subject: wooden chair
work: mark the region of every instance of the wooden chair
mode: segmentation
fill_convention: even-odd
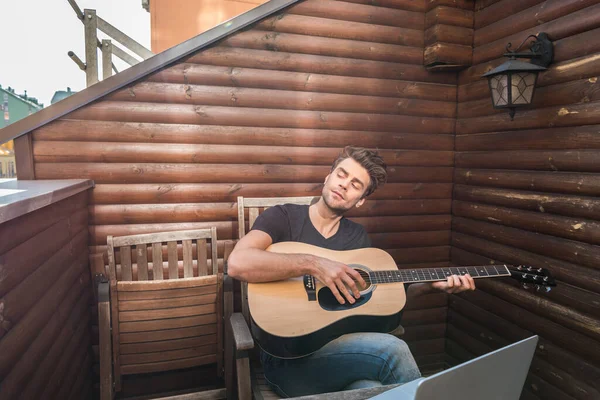
[[[99,284],[98,291],[100,372],[101,376],[101,400],[113,398],[113,380],[115,391],[121,391],[121,375],[147,373],[192,367],[216,363],[218,376],[233,375],[233,368],[224,355],[224,344],[223,319],[229,321],[233,308],[232,285],[225,284],[231,289],[224,294],[224,276],[218,265],[216,228],[115,237],[108,236],[107,243],[109,280]],[[202,392],[202,398],[211,399],[233,398],[226,388]],[[233,247],[233,243],[226,243],[225,260]],[[210,267],[208,263],[207,239],[211,243]],[[183,262],[179,261],[178,253],[183,253]],[[165,253],[167,257],[165,266],[162,259]]]
[[[251,394],[246,391],[240,393],[240,399],[270,400],[281,399],[278,395],[270,389],[265,379],[263,370],[256,351],[252,351],[254,347],[253,341],[250,345],[245,339],[245,347],[236,349],[238,383],[242,382],[251,388]],[[238,216],[239,236],[240,240],[246,234],[245,225],[245,210],[248,209],[248,228],[251,229],[261,210],[277,205],[288,204],[310,205],[320,198],[319,197],[310,197],[268,198],[248,198],[238,197]],[[296,399],[311,400],[343,400],[354,400],[367,399],[399,385],[390,385],[375,388],[363,389],[301,397]],[[242,295],[242,314],[234,313],[231,319],[234,337],[238,331],[240,336],[247,338],[249,334],[250,318],[247,297],[247,284],[243,281],[241,285]],[[403,333],[401,325],[395,332]],[[242,397],[243,393],[247,393],[247,397]]]

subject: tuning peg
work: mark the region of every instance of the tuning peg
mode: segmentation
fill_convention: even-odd
[[[542,273],[543,272],[543,268],[538,268],[537,271],[538,273]]]
[[[534,271],[533,270],[533,269],[530,265],[528,268],[527,266],[527,271],[530,272]]]
[[[520,271],[524,268],[520,265],[518,267],[517,265],[517,270]]]
[[[546,285],[545,290],[548,294],[552,289],[552,287],[548,286],[547,287]]]
[[[535,285],[535,288],[538,293],[541,289],[541,286],[539,285]]]

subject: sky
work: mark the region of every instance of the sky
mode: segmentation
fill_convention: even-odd
[[[3,88],[12,87],[20,95],[27,89],[27,95],[36,98],[47,108],[55,91],[66,90],[68,86],[75,92],[86,88],[85,73],[68,57],[67,52],[72,51],[85,62],[84,31],[83,23],[78,19],[67,0],[0,0],[0,84]],[[145,47],[150,49],[150,14],[142,8],[142,0],[75,0],[81,9],[95,9],[98,15]],[[129,66],[117,58],[114,62],[120,72]],[[108,38],[98,30],[98,36],[100,40]],[[98,53],[100,67],[102,54]]]

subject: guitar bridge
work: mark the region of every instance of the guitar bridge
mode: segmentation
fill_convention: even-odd
[[[316,293],[316,282],[315,278],[311,275],[305,275],[304,278],[304,286],[307,293],[308,299],[308,301],[315,301],[317,300]]]

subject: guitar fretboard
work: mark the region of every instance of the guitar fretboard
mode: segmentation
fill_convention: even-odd
[[[407,269],[403,270],[374,271],[369,273],[369,278],[373,284],[390,283],[404,282],[406,283],[410,282],[414,283],[446,280],[449,275],[462,275],[469,274],[474,278],[498,277],[511,275],[506,265],[488,265],[486,266],[452,267],[442,268]]]

